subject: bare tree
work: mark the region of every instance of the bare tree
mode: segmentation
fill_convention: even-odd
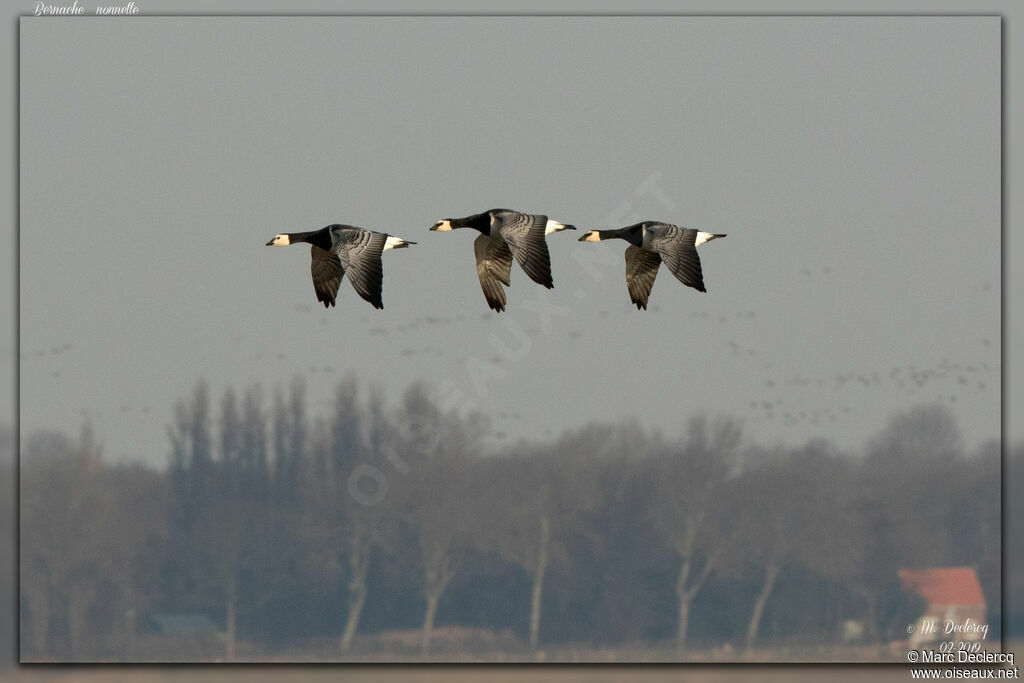
[[[678,609],[676,639],[677,650],[683,651],[686,646],[692,602],[718,564],[730,541],[729,532],[717,523],[722,514],[723,488],[732,471],[740,437],[739,425],[731,419],[721,419],[712,424],[704,417],[690,419],[686,440],[678,447],[669,447],[668,452],[659,457],[651,472],[654,477],[649,512],[655,532],[676,555],[680,563],[675,585]]]
[[[251,565],[259,566],[268,544],[267,510],[258,494],[265,489],[265,425],[257,390],[248,391],[240,410],[234,389],[228,388],[223,396],[216,435],[211,423],[206,385],[200,382],[190,401],[181,402],[176,406],[175,421],[169,428],[173,451],[172,465],[175,478],[180,482],[175,502],[179,550],[183,554],[182,569],[189,574],[195,591],[218,599],[223,610],[225,629],[225,658],[230,661],[237,659],[238,622],[241,608],[253,609],[263,600],[259,590],[249,588],[256,582],[246,581]],[[301,401],[301,390],[297,388],[292,404],[299,408],[288,412],[285,421],[290,432],[301,433]],[[297,447],[289,445],[289,452],[283,456],[287,462],[301,454]]]
[[[86,641],[87,612],[96,596],[105,561],[101,536],[111,525],[115,510],[109,497],[103,496],[99,448],[87,422],[77,445],[55,439],[33,444],[24,458],[22,512],[23,535],[22,572],[33,611],[39,618],[39,628],[34,634],[39,656],[47,656],[49,617],[62,616],[67,629],[69,655],[72,660],[86,659],[86,648],[92,645]],[[53,612],[55,606],[63,606],[63,614]],[[60,505],[54,505],[53,500],[61,500]],[[47,450],[36,451],[41,446]]]
[[[54,617],[65,625],[68,658],[78,661],[94,660],[111,650],[113,637],[126,635],[124,628],[104,631],[88,627],[92,608],[117,613],[135,608],[140,594],[136,571],[145,535],[161,529],[159,513],[163,501],[157,479],[136,466],[106,466],[101,460],[101,447],[87,421],[76,444],[60,437],[29,438],[22,463],[22,583],[32,621],[27,650],[36,658],[52,657],[55,649],[49,638]]]
[[[570,534],[578,530],[585,521],[586,515],[597,503],[596,483],[588,463],[591,455],[569,443],[529,447],[520,444],[507,456],[487,461],[481,485],[492,491],[483,532],[488,547],[494,547],[503,558],[523,568],[530,575],[531,587],[529,598],[529,645],[536,650],[539,644],[545,578],[551,565],[568,566],[569,557],[565,544]]]
[[[56,591],[63,579],[65,558],[60,557],[57,547],[74,540],[69,528],[71,521],[64,516],[64,506],[53,506],[53,500],[72,495],[72,486],[69,477],[74,447],[64,435],[52,432],[32,434],[24,443],[20,469],[20,537],[20,584],[23,611],[27,608],[28,619],[22,618],[22,656],[37,658],[52,656],[50,634],[53,612],[59,600]]]
[[[349,512],[349,523],[347,528],[349,579],[348,591],[349,599],[348,612],[340,643],[343,652],[349,649],[357,629],[367,595],[370,563],[374,551],[379,549],[393,554],[398,527],[398,518],[393,497],[388,497],[383,490],[380,500],[357,499],[353,491],[357,483],[354,476],[360,466],[370,466],[370,462],[383,465],[380,453],[393,449],[391,421],[386,414],[380,392],[371,391],[368,403],[362,414],[365,427],[354,468],[345,471],[346,488],[343,499]]]
[[[287,397],[278,389],[274,391],[272,412],[274,457],[273,476],[273,490],[275,494],[275,503],[282,509],[291,510],[299,503],[299,478],[307,445],[307,431],[308,427],[306,415],[305,384],[300,377],[295,377],[291,382]]]
[[[106,591],[102,602],[112,613],[111,635],[121,641],[111,655],[125,661],[133,661],[135,657],[136,618],[141,612],[151,607],[161,597],[160,564],[169,540],[168,513],[170,502],[170,489],[165,474],[139,463],[126,463],[104,467],[105,495],[114,501],[117,519],[106,531],[105,536],[109,541],[105,555],[109,562],[104,575],[114,591]]]
[[[428,652],[441,598],[453,579],[459,573],[468,552],[479,545],[479,538],[482,533],[480,507],[487,496],[475,480],[474,459],[479,450],[480,431],[474,427],[474,422],[443,413],[431,402],[422,386],[415,385],[406,392],[395,430],[402,435],[398,453],[408,465],[409,472],[399,493],[404,518],[416,534],[424,579],[423,588],[425,608],[420,647],[423,653]]]
[[[213,498],[207,505],[208,514],[199,531],[198,539],[211,579],[222,596],[225,624],[225,658],[230,662],[236,660],[240,613],[253,611],[265,602],[269,595],[257,577],[266,574],[267,560],[274,554],[266,505],[262,505],[268,485],[266,481],[266,427],[258,388],[248,389],[240,409],[234,389],[228,387],[222,399],[219,426],[219,449],[214,466]],[[291,434],[301,441],[290,445],[288,473],[301,464],[304,453],[305,419],[302,385],[293,384],[287,424]]]
[[[732,483],[732,524],[736,531],[741,563],[759,571],[761,584],[749,617],[745,641],[746,650],[751,650],[755,644],[766,607],[781,574],[788,566],[796,564],[825,575],[846,576],[856,551],[850,546],[849,510],[844,508],[842,493],[849,484],[848,469],[824,442],[813,442],[798,450],[781,449],[773,452],[755,451],[747,455],[747,467],[742,476]]]
[[[332,415],[323,427],[316,453],[315,475],[309,483],[308,512],[304,529],[309,538],[313,561],[331,577],[344,576],[347,583],[344,623],[338,645],[343,654],[352,647],[367,596],[370,564],[376,548],[390,549],[396,525],[392,501],[386,495],[379,500],[374,495],[368,500],[352,489],[359,486],[359,468],[382,464],[384,450],[391,447],[389,440],[391,428],[378,392],[372,392],[367,407],[358,403],[358,384],[354,377],[348,377],[337,385]]]
[[[197,383],[190,400],[179,400],[174,407],[174,422],[167,428],[172,448],[172,470],[174,474],[180,526],[187,533],[194,527],[196,519],[203,517],[205,504],[211,499],[209,488],[214,480],[213,469],[213,440],[209,402],[209,391],[205,381],[201,380]]]
[[[233,662],[236,658],[239,603],[242,592],[242,574],[253,534],[252,519],[253,508],[248,502],[235,497],[227,497],[211,504],[210,515],[201,525],[197,540],[202,550],[209,573],[206,579],[218,588],[221,594],[225,621],[225,659]]]

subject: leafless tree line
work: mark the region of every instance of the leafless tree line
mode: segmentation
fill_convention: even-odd
[[[993,613],[999,609],[999,447],[994,443],[966,454],[951,415],[943,408],[924,405],[894,416],[859,453],[840,453],[824,439],[794,449],[746,443],[738,419],[701,416],[686,420],[681,438],[668,438],[630,423],[595,424],[546,442],[524,442],[502,449],[488,447],[486,419],[442,413],[416,384],[393,407],[351,378],[340,382],[330,406],[310,412],[301,381],[266,398],[258,388],[226,391],[217,406],[203,383],[176,405],[168,432],[171,456],[167,469],[104,462],[100,440],[86,424],[78,438],[47,432],[30,435],[21,446],[21,648],[26,660],[173,660],[180,655],[140,651],[138,640],[152,614],[206,613],[223,629],[223,658],[243,659],[256,648],[268,653],[331,637],[338,660],[367,649],[374,633],[418,629],[418,651],[429,652],[438,622],[514,633],[524,653],[557,643],[671,642],[682,657],[691,643],[733,643],[737,650],[786,641],[836,643],[841,620],[862,620],[873,643],[892,637],[898,568],[971,564],[977,568]]]

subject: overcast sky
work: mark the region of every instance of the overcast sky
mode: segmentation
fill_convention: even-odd
[[[741,417],[752,440],[798,443],[818,435],[855,450],[896,411],[938,401],[954,412],[968,447],[998,436],[1000,411],[1000,23],[998,17],[213,18],[144,17],[127,20],[21,19],[20,347],[22,430],[55,427],[74,433],[89,413],[111,457],[165,462],[171,405],[204,377],[215,394],[259,382],[267,392],[301,374],[314,415],[345,372],[380,384],[391,401],[418,378],[453,402],[486,413],[499,437],[544,436],[591,421],[634,417],[673,436],[693,412]],[[506,206],[592,229],[656,219],[729,235],[700,248],[707,294],[683,287],[662,268],[645,313],[630,304],[623,278],[623,243],[579,244],[572,232],[549,236],[555,290],[542,290],[514,265],[507,313],[493,315],[479,290],[470,232],[428,233],[436,219],[473,213]],[[263,246],[277,232],[316,229],[334,221],[370,227],[420,242],[384,256],[384,311],[375,311],[343,282],[336,308],[324,311],[311,290],[308,247],[272,249]]]

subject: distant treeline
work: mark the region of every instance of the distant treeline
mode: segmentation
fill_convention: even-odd
[[[629,422],[591,425],[545,442],[524,442],[502,449],[489,446],[486,419],[439,412],[422,385],[413,385],[394,407],[350,377],[338,384],[332,403],[310,411],[301,380],[265,399],[258,387],[213,398],[203,383],[176,405],[169,429],[170,462],[166,468],[104,462],[98,437],[87,424],[76,439],[48,431],[23,438],[20,466],[21,656],[28,660],[173,660],[185,654],[147,650],[162,617],[204,616],[216,625],[221,658],[292,652],[306,643],[326,643],[337,658],[370,653],[386,660],[389,647],[428,652],[436,627],[458,625],[467,633],[496,634],[490,645],[519,653],[569,643],[598,647],[627,643],[658,643],[678,649],[729,645],[737,652],[756,646],[839,643],[844,621],[860,621],[868,644],[896,638],[922,607],[899,593],[899,567],[974,566],[988,601],[990,637],[998,638],[1000,583],[1000,462],[997,442],[965,453],[952,415],[940,406],[919,406],[894,416],[859,453],[841,453],[823,439],[796,448],[749,444],[736,418],[701,416],[681,419],[682,437],[670,439]],[[386,641],[378,636],[402,631],[411,637]]]

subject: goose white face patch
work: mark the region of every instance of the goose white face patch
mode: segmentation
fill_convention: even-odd
[[[404,245],[406,241],[401,238],[394,236],[389,235],[386,240],[383,250],[387,250]]]
[[[600,234],[596,231],[588,231],[583,237],[583,241],[593,241],[591,242],[601,241]]]
[[[431,230],[438,231],[450,231],[453,229],[450,223],[450,220],[446,219],[437,222]]]
[[[290,237],[286,234],[277,234],[273,239],[270,244],[272,246],[286,246],[290,245]]]

